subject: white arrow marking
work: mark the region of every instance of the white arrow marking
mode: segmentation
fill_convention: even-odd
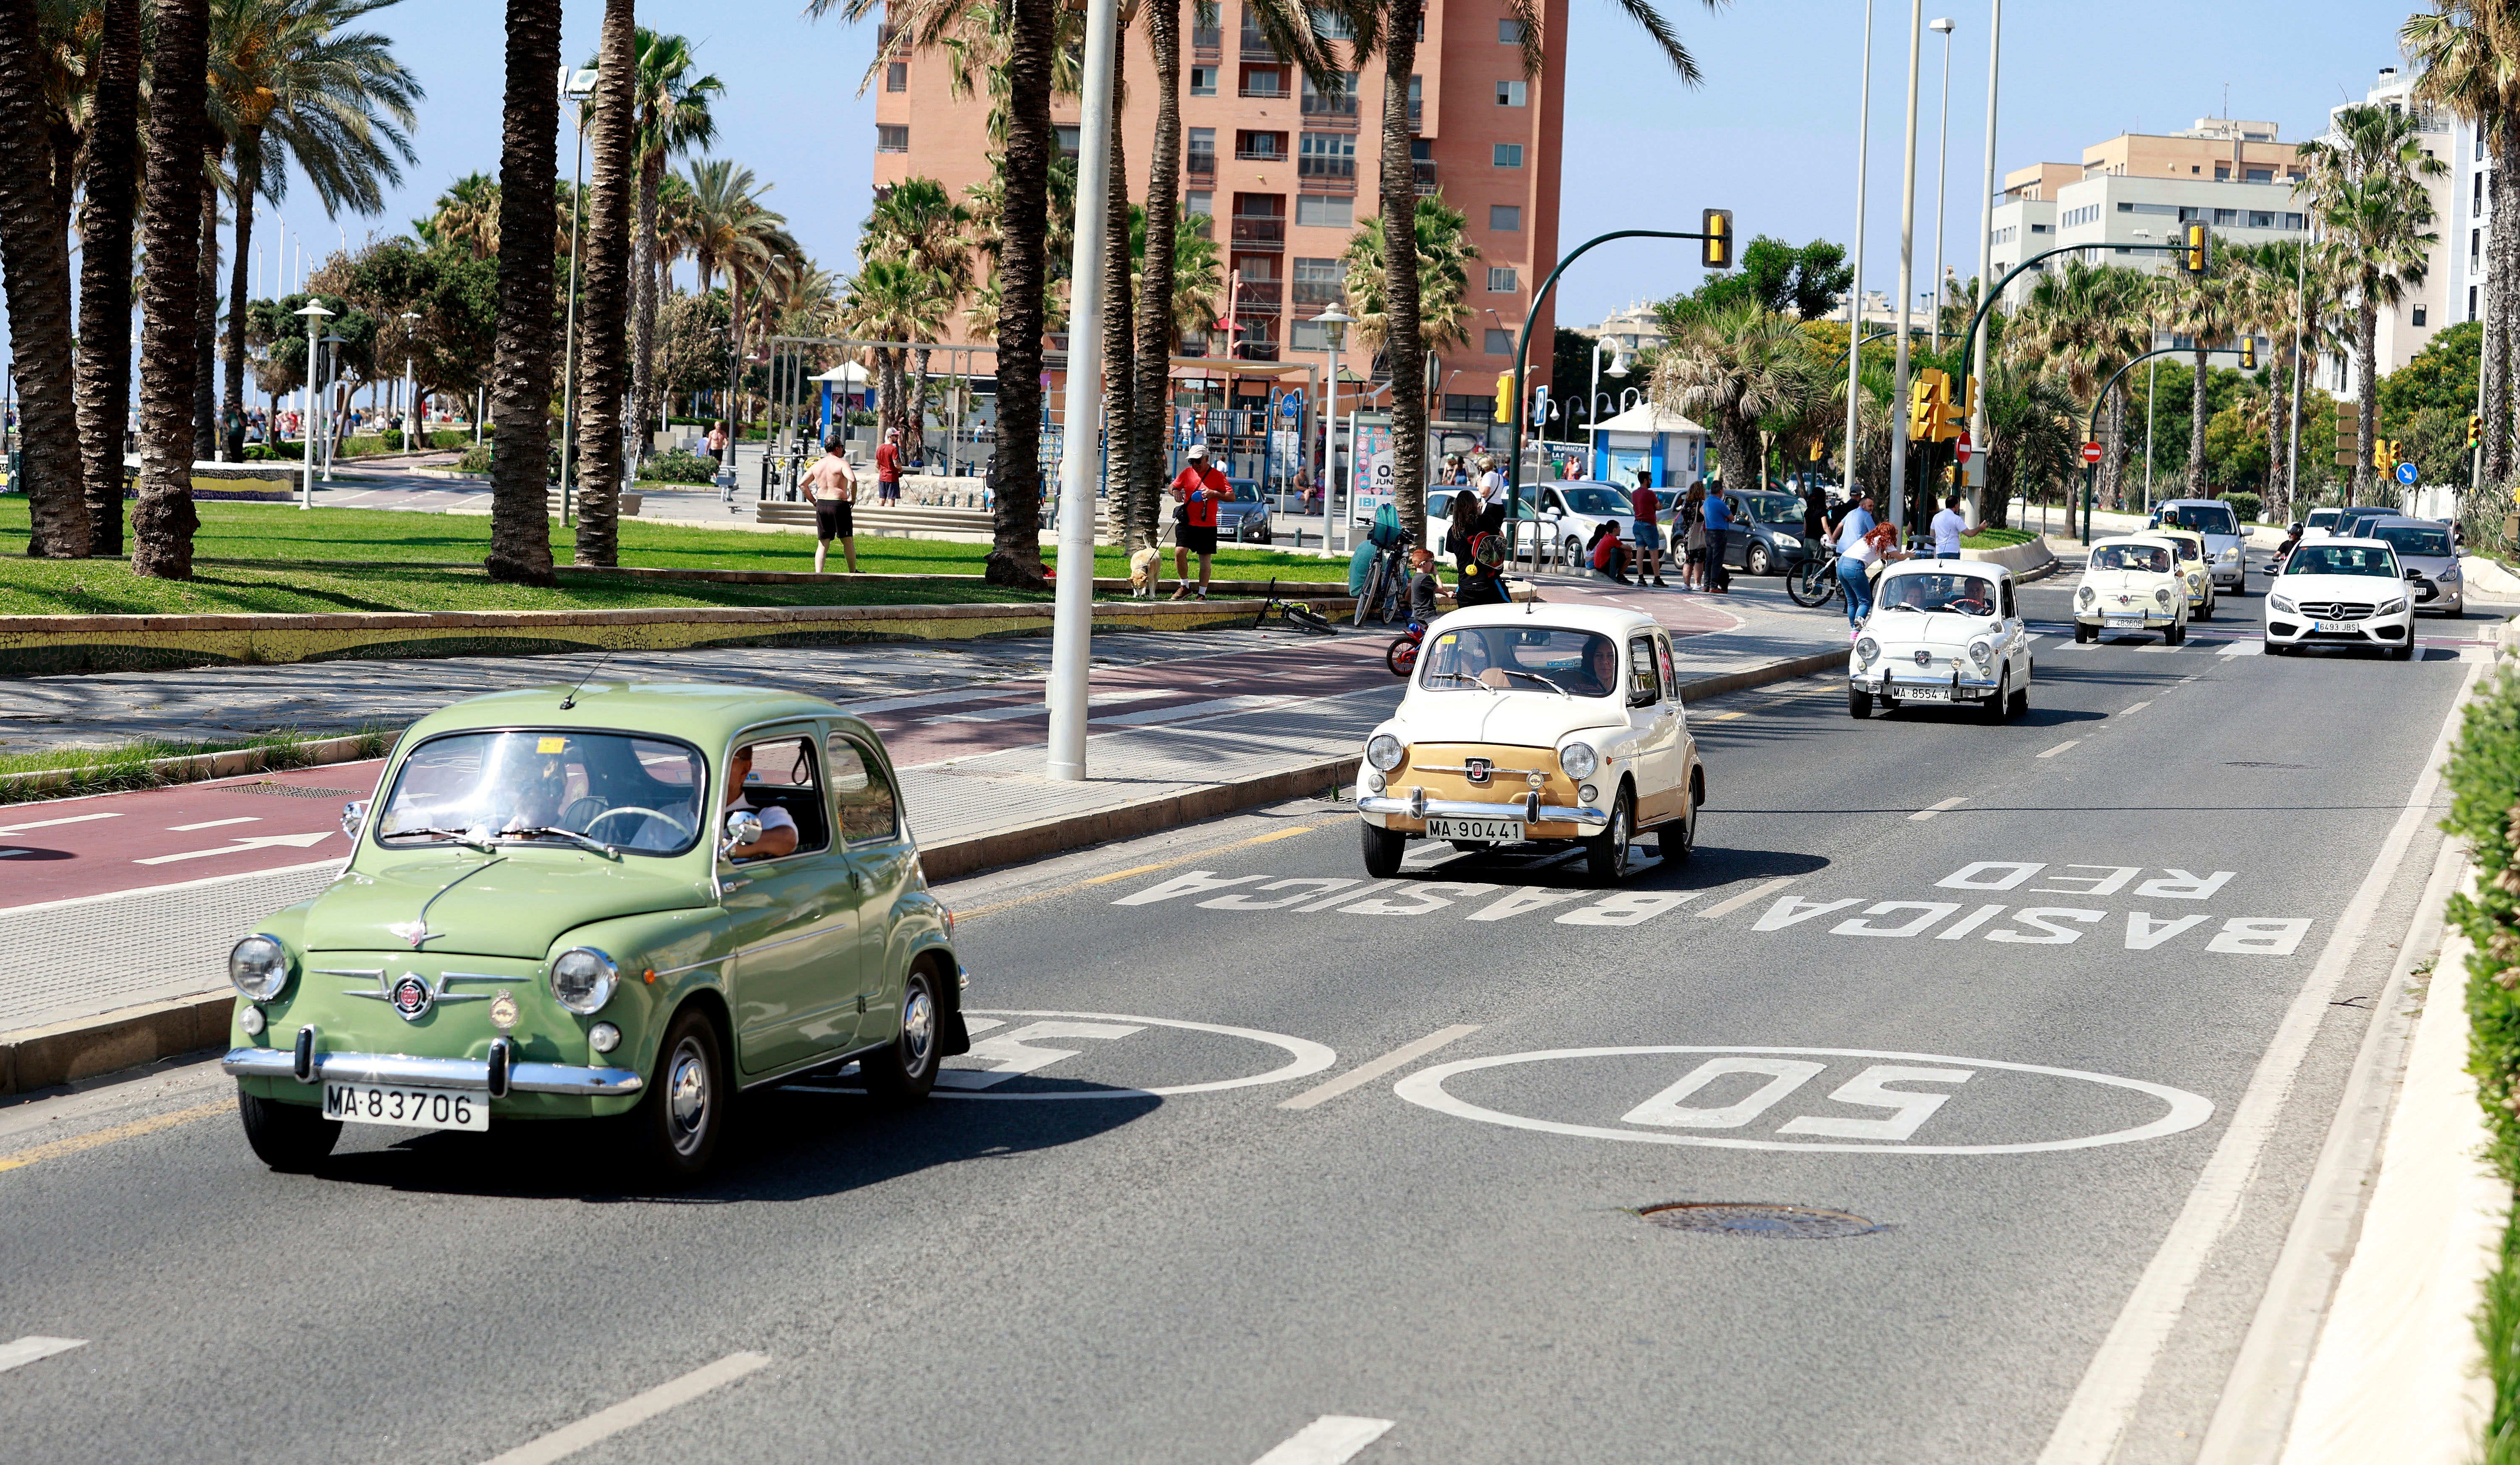
[[[310,847],[329,837],[332,831],[320,830],[309,833],[257,836],[238,839],[224,847],[192,851],[137,860],[132,863],[154,866],[214,856],[241,853],[268,847],[285,846],[302,849]]]
[[[0,1371],[7,1371],[57,1354],[84,1346],[87,1341],[37,1335],[29,1335],[0,1346]]]
[[[0,826],[0,835],[13,834],[21,831],[123,817],[118,813],[99,813]]]

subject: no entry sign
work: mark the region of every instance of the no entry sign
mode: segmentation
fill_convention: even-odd
[[[1962,464],[1969,462],[1974,451],[1970,436],[1964,431],[1955,439],[1955,450],[1957,461]]]
[[[2083,445],[2082,454],[2084,461],[2089,464],[2097,464],[2103,456],[2101,445],[2095,442],[2088,442]]]

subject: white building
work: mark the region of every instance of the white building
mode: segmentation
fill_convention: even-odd
[[[2364,103],[2416,113],[2424,153],[2447,163],[2450,171],[2425,183],[2432,201],[2437,242],[2430,249],[2423,283],[2408,289],[2398,303],[2379,308],[2375,347],[2377,369],[2384,377],[2423,350],[2434,333],[2457,322],[2480,319],[2483,303],[2488,161],[2483,138],[2471,122],[2417,104],[2411,96],[2417,73],[2391,67],[2382,68]],[[2360,386],[2351,351],[2322,361],[2316,384],[2345,398],[2360,400]]]

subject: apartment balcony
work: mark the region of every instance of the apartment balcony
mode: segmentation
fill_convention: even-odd
[[[1430,196],[1439,192],[1439,187],[1436,162],[1431,160],[1414,160],[1413,165],[1415,192],[1420,196]]]
[[[1277,281],[1243,281],[1236,290],[1234,295],[1237,311],[1258,311],[1275,315],[1282,309],[1283,283]]]
[[[1282,60],[1264,33],[1255,28],[1245,27],[1239,34],[1239,51],[1241,58],[1247,61],[1266,61],[1273,62]]]
[[[1238,160],[1242,160],[1272,163],[1283,163],[1293,155],[1283,151],[1262,147],[1238,147],[1235,155]]]
[[[1298,280],[1292,284],[1290,298],[1295,306],[1325,306],[1343,302],[1344,297],[1342,286],[1334,282],[1311,282]]]
[[[1216,157],[1213,152],[1192,152],[1185,155],[1185,170],[1189,175],[1212,177],[1217,172]]]
[[[1279,86],[1243,86],[1238,90],[1238,96],[1244,99],[1251,99],[1281,101],[1287,99],[1292,94]]]
[[[1194,27],[1191,33],[1192,48],[1196,58],[1202,60],[1213,60],[1222,52],[1222,35],[1220,26]]]
[[[1354,155],[1338,156],[1305,155],[1299,157],[1298,176],[1308,183],[1315,180],[1343,180],[1352,188],[1356,171]]]
[[[1282,217],[1254,217],[1237,216],[1232,218],[1230,237],[1234,249],[1240,252],[1283,252],[1286,221]]]
[[[1253,340],[1242,342],[1235,354],[1239,359],[1266,362],[1274,362],[1280,360],[1280,343],[1274,340]]]
[[[1342,121],[1353,126],[1359,112],[1359,100],[1353,92],[1334,98],[1328,97],[1307,87],[1302,97],[1301,111],[1309,126],[1336,126]]]

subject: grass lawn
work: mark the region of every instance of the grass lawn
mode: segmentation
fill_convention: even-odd
[[[2039,537],[2036,531],[2007,527],[1982,527],[1962,539],[1963,548],[1990,550],[2027,543]]]
[[[202,502],[195,550],[198,558],[268,561],[271,567],[199,563],[193,582],[143,581],[116,560],[31,560],[22,556],[27,528],[26,501],[0,495],[0,614],[316,612],[382,610],[626,608],[652,606],[953,603],[1046,599],[979,583],[985,545],[870,537],[858,540],[861,572],[971,577],[902,586],[670,584],[633,583],[562,569],[557,590],[491,584],[477,571],[491,535],[487,516]],[[627,518],[621,522],[621,562],[632,566],[811,571],[814,543],[810,536],[645,524]],[[1264,551],[1231,551],[1216,555],[1216,578],[1344,580],[1344,563]],[[1098,574],[1116,577],[1127,573],[1120,550],[1098,551]],[[337,568],[326,561],[378,561],[377,568]],[[557,537],[555,547],[564,566],[569,542]]]

